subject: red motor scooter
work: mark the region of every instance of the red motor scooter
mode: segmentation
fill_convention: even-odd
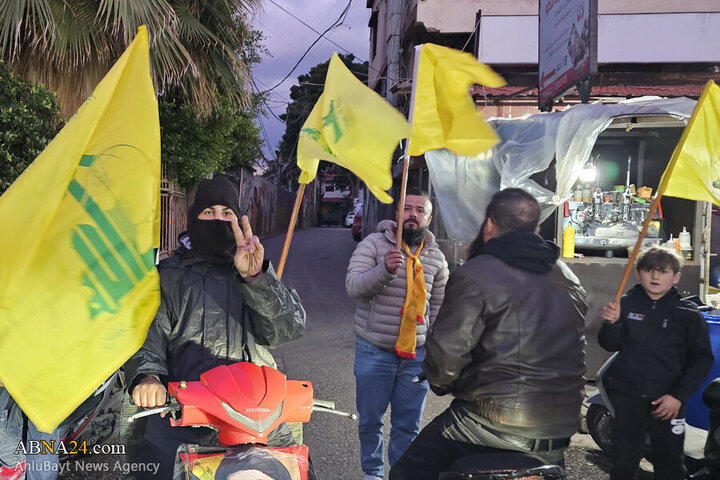
[[[226,366],[220,366],[203,373],[198,381],[169,382],[168,389],[171,401],[167,406],[146,410],[129,417],[130,421],[152,414],[168,413],[173,417],[169,420],[172,426],[204,426],[217,430],[220,447],[182,444],[178,449],[173,479],[219,480],[247,478],[267,478],[275,480],[307,480],[314,477],[309,471],[309,453],[306,445],[277,448],[267,446],[268,434],[282,423],[292,422],[307,423],[313,411],[329,412],[356,419],[357,415],[336,410],[333,402],[314,400],[311,382],[286,379],[285,375],[274,368],[241,362]],[[243,473],[256,475],[244,478]]]

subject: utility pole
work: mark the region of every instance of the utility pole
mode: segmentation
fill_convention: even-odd
[[[402,50],[402,17],[404,0],[387,0],[387,23],[388,27],[387,50],[387,75],[385,97],[390,104],[396,107],[398,104],[397,95],[391,92],[391,88],[399,81]]]
[[[386,47],[387,63],[384,97],[388,103],[397,108],[398,104],[398,96],[390,90],[398,82],[401,76],[402,41],[403,15],[406,0],[386,0],[386,18],[387,30]],[[363,230],[365,234],[374,231],[376,226],[381,219],[390,218],[395,218],[395,211],[392,206],[380,203],[368,189],[364,189],[364,205]]]

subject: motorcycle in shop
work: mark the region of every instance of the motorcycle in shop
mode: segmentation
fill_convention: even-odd
[[[79,406],[57,429],[64,433],[61,441],[68,449],[83,453],[87,446],[113,443],[118,438],[121,427],[121,411],[124,392],[124,373],[118,370],[97,388],[94,393]],[[27,466],[25,455],[18,451],[18,446],[25,438],[26,427],[22,412],[19,407],[4,388],[0,388],[0,480],[19,480],[25,477]],[[64,460],[65,455],[61,454],[60,461]]]
[[[267,475],[260,477],[287,480],[306,480],[314,478],[307,445],[301,445],[279,448],[267,446],[268,435],[282,423],[292,422],[307,423],[313,411],[338,414],[356,420],[357,415],[336,410],[333,402],[314,399],[312,384],[307,381],[289,380],[276,369],[247,362],[240,362],[226,366],[220,366],[204,372],[198,381],[170,382],[168,386],[169,400],[168,405],[139,412],[129,418],[131,422],[142,416],[169,413],[171,426],[204,426],[217,430],[219,446],[184,444],[178,448],[173,479],[203,480],[224,479],[234,474],[250,471]]]

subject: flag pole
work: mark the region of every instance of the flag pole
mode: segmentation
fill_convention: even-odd
[[[710,88],[714,83],[713,80],[709,80],[706,84],[704,89],[686,126],[667,166],[660,180],[655,198],[651,206],[646,219],[635,246],[626,266],[620,285],[615,296],[614,303],[618,302],[621,296],[634,262],[638,254],[639,248],[648,228],[650,222],[663,194],[680,155],[683,147],[689,135],[696,118],[696,114],[706,98],[709,94]]]
[[[407,179],[409,167],[409,158],[408,151],[410,139],[406,139],[403,158],[403,170],[401,182],[401,188],[397,214],[398,225],[396,231],[396,248],[401,249],[402,229],[402,221],[404,209],[407,183]],[[408,117],[408,122],[412,128],[413,115],[416,95],[419,66],[422,44],[415,46],[412,87]]]
[[[396,229],[396,248],[401,249],[402,231],[402,223],[406,193],[407,179],[409,167],[409,157],[406,152],[403,157],[403,169],[402,171],[400,196],[398,204],[398,211],[397,213],[398,225]],[[406,143],[406,151],[407,153],[407,142]]]
[[[278,279],[281,279],[287,257],[299,210],[302,200],[306,184],[304,183],[300,183],[290,220],[289,225],[278,266],[277,273]]]
[[[653,217],[654,213],[658,206],[663,192],[658,191],[651,205],[646,218],[644,224],[634,248],[630,255],[619,286],[614,297],[614,303],[618,303],[623,292],[631,271],[640,249],[640,247]]]

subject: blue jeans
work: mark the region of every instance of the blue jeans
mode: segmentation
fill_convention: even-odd
[[[356,404],[359,415],[359,436],[361,448],[361,467],[366,474],[383,477],[384,471],[383,416],[389,404],[391,408],[391,427],[388,451],[388,459],[391,466],[399,459],[418,434],[424,402],[429,387],[426,381],[414,384],[411,380],[423,371],[421,365],[424,359],[424,347],[416,348],[416,359],[407,359],[399,357],[393,352],[381,349],[364,339],[357,337],[354,370],[356,380]]]
[[[48,453],[44,454],[29,454],[26,456],[27,462],[27,480],[55,480],[58,478],[60,465],[59,456],[53,453]],[[60,429],[57,429],[51,433],[46,433],[38,431],[32,421],[28,420],[28,427],[27,438],[28,442],[33,441],[45,441],[49,443],[54,440],[56,445],[62,437]]]

